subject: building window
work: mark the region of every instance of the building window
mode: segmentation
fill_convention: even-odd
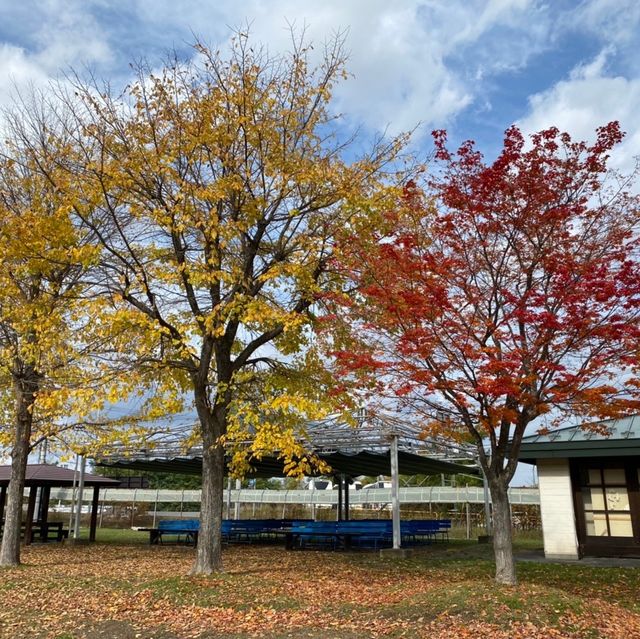
[[[606,537],[633,537],[633,533],[630,504],[628,489],[625,474],[625,469],[621,467],[617,468],[590,468],[588,472],[587,481],[582,490],[586,530],[587,536]]]

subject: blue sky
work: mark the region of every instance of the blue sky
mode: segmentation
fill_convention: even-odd
[[[117,87],[128,80],[129,62],[145,57],[155,67],[170,48],[189,56],[194,35],[222,48],[233,27],[243,27],[249,22],[255,40],[267,44],[273,52],[285,49],[289,43],[288,23],[306,27],[309,39],[319,43],[336,31],[348,29],[349,69],[354,76],[336,90],[336,107],[370,134],[386,129],[395,132],[422,125],[414,143],[420,150],[429,151],[429,130],[446,127],[453,141],[472,138],[490,155],[497,149],[503,130],[514,122],[530,132],[553,124],[587,139],[596,126],[617,118],[629,135],[614,161],[628,170],[640,144],[640,17],[640,4],[635,0],[540,1],[536,0],[429,0],[425,2],[406,0],[234,0],[188,2],[181,0],[30,0],[0,3],[0,104],[7,103],[13,87],[30,83],[41,84],[65,69],[91,67],[99,76],[112,79]]]
[[[416,152],[426,155],[431,150],[429,132],[434,128],[448,128],[452,141],[474,138],[489,157],[496,153],[503,131],[514,122],[529,133],[554,124],[580,138],[591,138],[596,127],[617,118],[628,135],[613,159],[616,166],[629,171],[640,148],[640,4],[637,0],[485,0],[225,0],[190,2],[177,0],[0,0],[0,107],[10,103],[12,92],[30,85],[42,86],[65,70],[89,68],[118,87],[130,80],[130,62],[144,58],[156,67],[171,48],[188,57],[195,37],[223,49],[234,27],[244,29],[249,22],[254,40],[266,44],[274,53],[289,48],[289,24],[306,29],[308,39],[319,44],[336,32],[347,30],[346,46],[350,53],[348,69],[353,76],[335,90],[336,109],[347,114],[347,123],[361,125],[365,137],[387,130],[394,133],[421,125],[413,140]]]

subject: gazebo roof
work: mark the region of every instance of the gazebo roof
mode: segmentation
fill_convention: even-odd
[[[49,464],[29,464],[26,469],[26,475],[25,486],[49,486],[64,487],[73,485],[74,477],[74,471],[66,468]],[[84,482],[86,486],[112,486],[117,485],[120,481],[109,478],[91,474],[85,473],[84,478]],[[11,466],[0,466],[0,486],[8,486],[11,474]],[[78,474],[76,474],[76,482],[78,478]]]
[[[640,456],[640,414],[621,418],[605,420],[597,422],[566,427],[551,431],[547,433],[531,435],[523,438],[520,451],[519,460],[526,463],[535,463],[535,459],[556,458],[577,458],[627,456]]]

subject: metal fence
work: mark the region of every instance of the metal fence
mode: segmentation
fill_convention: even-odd
[[[100,490],[98,525],[110,527],[156,526],[159,519],[198,518],[201,496],[201,490],[125,489],[109,489]],[[338,490],[279,490],[233,489],[225,491],[225,518],[296,517],[326,519],[335,518]],[[467,538],[486,529],[485,493],[482,487],[409,487],[400,489],[401,514],[406,518],[442,517],[451,519],[455,527],[462,529]],[[391,489],[363,489],[348,491],[353,518],[388,518],[390,514]],[[540,523],[538,488],[513,488],[509,490],[514,528],[522,530],[539,529]],[[50,508],[64,518],[71,510],[73,490],[60,488],[51,490]],[[86,519],[93,490],[83,493],[83,512]]]
[[[338,501],[338,490],[281,490],[231,489],[225,496],[230,503],[251,504],[269,504],[336,505]],[[450,487],[434,486],[400,488],[400,502],[404,504],[455,503],[484,503],[484,492],[482,487]],[[100,493],[100,501],[112,503],[122,502],[135,503],[180,503],[184,504],[201,503],[201,490],[127,489],[102,489]],[[391,502],[391,489],[386,489],[349,490],[349,501],[351,505],[383,504]],[[538,488],[509,488],[509,496],[511,504],[540,505]],[[72,501],[72,490],[60,488],[51,490],[51,500]],[[91,502],[91,491],[84,491],[83,502]]]

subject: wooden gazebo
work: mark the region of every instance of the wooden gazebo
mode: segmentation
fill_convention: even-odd
[[[51,487],[71,488],[74,484],[74,471],[67,468],[46,464],[27,465],[25,487],[29,487],[29,497],[26,517],[24,523],[24,538],[26,545],[31,542],[34,523],[38,526],[43,540],[47,541],[49,528],[48,515]],[[99,500],[99,491],[101,487],[112,487],[118,484],[118,480],[85,473],[84,478],[84,486],[93,488],[90,522],[90,528],[89,541],[95,541],[97,522],[97,515]],[[11,472],[11,466],[0,466],[0,521],[4,521],[4,514],[6,498]],[[37,514],[35,511],[38,492],[40,496]]]

